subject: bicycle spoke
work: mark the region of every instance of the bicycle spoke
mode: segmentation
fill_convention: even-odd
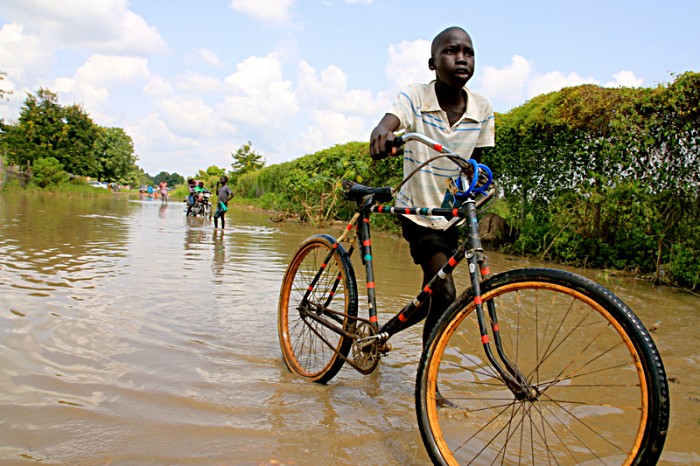
[[[433,350],[439,364],[430,366],[429,372],[419,368],[419,383],[428,372],[436,379],[442,396],[465,409],[447,408],[439,409],[426,403],[427,416],[419,417],[439,434],[424,437],[437,442],[440,456],[453,455],[458,464],[563,464],[585,462],[616,463],[639,452],[640,438],[648,408],[643,399],[645,381],[629,338],[609,313],[594,300],[567,287],[525,280],[493,293],[485,292],[483,301],[490,305],[491,329],[499,332],[502,356],[530,382],[522,401],[508,388],[484,353],[472,302],[468,301],[468,312],[455,310],[459,323],[442,324],[450,332],[442,336],[437,332]]]

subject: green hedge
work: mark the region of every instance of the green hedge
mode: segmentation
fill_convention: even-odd
[[[677,77],[673,83],[649,89],[610,89],[591,85],[579,86],[540,96],[497,118],[497,146],[487,159],[502,186],[511,214],[507,221],[520,232],[512,250],[577,265],[626,269],[693,288],[699,287],[700,263],[697,252],[700,239],[700,158],[698,154],[700,119],[700,73],[686,73]]]
[[[485,155],[484,162],[492,168],[506,204],[502,208],[508,223],[518,234],[507,250],[575,265],[630,270],[663,281],[693,288],[700,286],[700,160],[698,153],[700,133],[700,74],[689,72],[676,77],[673,83],[652,88],[604,88],[593,85],[577,86],[537,97],[505,114],[496,114],[496,147]],[[367,142],[351,142],[238,177],[233,185],[237,194],[262,206],[300,216],[303,220],[316,222],[349,217],[354,207],[341,200],[340,181],[345,178],[376,186],[398,184],[402,171],[400,157],[374,163],[369,156]],[[394,229],[395,224],[378,215],[377,222],[386,222]]]

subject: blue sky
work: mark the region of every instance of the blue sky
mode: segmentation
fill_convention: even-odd
[[[152,176],[163,171],[189,176],[211,165],[230,168],[231,153],[248,141],[271,165],[342,143],[365,140],[402,85],[433,78],[427,67],[430,40],[444,27],[459,25],[471,34],[476,50],[476,72],[468,87],[491,98],[496,111],[505,112],[542,93],[584,83],[612,86],[650,87],[672,81],[674,74],[700,70],[700,1],[672,0],[665,2],[608,0],[508,1],[270,0],[3,0],[0,4],[0,70],[7,74],[0,87],[13,92],[8,101],[0,102],[0,118],[15,120],[27,93],[43,87],[58,93],[60,104],[80,103],[98,125],[123,127],[134,140],[139,165]]]

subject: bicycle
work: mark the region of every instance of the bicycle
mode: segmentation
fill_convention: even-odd
[[[345,197],[357,202],[357,210],[338,239],[326,234],[314,235],[302,242],[291,261],[283,278],[278,309],[278,334],[284,361],[291,371],[311,381],[325,384],[347,363],[363,375],[371,373],[389,348],[387,342],[395,333],[390,321],[379,327],[369,219],[371,214],[442,216],[465,224],[468,233],[457,251],[424,289],[396,315],[404,319],[427,301],[436,283],[467,259],[470,283],[437,322],[419,360],[415,392],[418,425],[428,454],[435,464],[554,463],[653,464],[658,460],[667,434],[669,415],[669,391],[663,364],[649,333],[628,306],[606,288],[574,273],[548,268],[524,268],[491,275],[478,233],[477,209],[484,210],[497,198],[497,189],[487,166],[463,159],[435,141],[414,132],[397,138],[397,147],[412,139],[434,148],[437,154],[418,169],[438,158],[449,157],[467,174],[455,180],[454,195],[462,201],[452,208],[397,208],[380,204],[394,198],[394,188],[372,188],[344,181]],[[359,316],[357,283],[350,257],[358,245],[366,277],[367,317]],[[447,403],[437,403],[438,390]]]

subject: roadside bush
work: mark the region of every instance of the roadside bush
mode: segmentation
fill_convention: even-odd
[[[676,244],[671,247],[670,258],[665,267],[665,271],[671,281],[676,283],[687,284],[696,288],[700,287],[700,249],[691,245],[686,245]]]
[[[35,160],[32,166],[32,178],[29,182],[43,189],[57,186],[60,184],[68,182],[70,176],[64,171],[62,166],[56,158],[52,157],[48,157]]]

